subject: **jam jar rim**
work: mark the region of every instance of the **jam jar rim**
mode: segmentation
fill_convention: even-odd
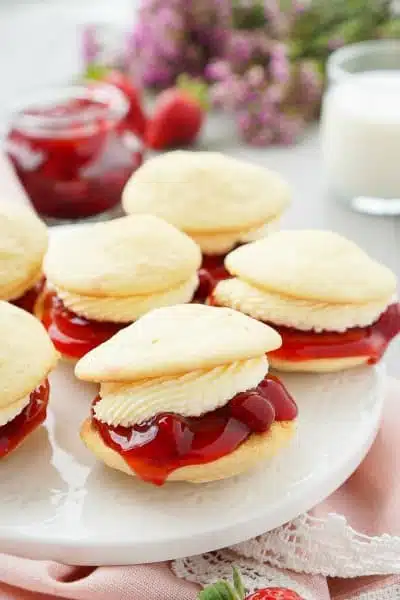
[[[73,137],[77,134],[70,126],[74,121],[79,120],[86,133],[90,133],[97,128],[96,120],[102,116],[115,123],[119,122],[127,115],[129,108],[129,102],[122,92],[114,85],[102,82],[90,81],[89,82],[75,83],[48,86],[28,93],[24,100],[14,105],[9,121],[10,125],[9,129],[14,129],[29,135],[38,135],[49,138],[66,137]],[[82,110],[81,114],[76,112],[72,115],[66,114],[62,115],[30,114],[23,112],[29,108],[38,107],[49,107],[69,99],[91,99],[100,103],[98,110],[89,112]]]

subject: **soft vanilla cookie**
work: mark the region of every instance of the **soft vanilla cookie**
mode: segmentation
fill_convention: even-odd
[[[36,284],[42,273],[42,261],[48,245],[48,237],[46,225],[28,208],[5,204],[0,204],[0,298],[4,300],[17,300]]]
[[[201,263],[201,251],[191,238],[168,223],[151,215],[131,215],[109,222],[76,227],[60,232],[51,242],[44,264],[44,269],[47,279],[46,289],[36,304],[35,313],[43,322],[57,348],[65,358],[79,359],[85,354],[114,335],[119,330],[155,308],[188,302],[192,300],[199,285],[198,269]]]
[[[47,376],[57,363],[58,355],[41,323],[27,312],[6,302],[0,301],[0,337],[1,341],[0,350],[0,430],[3,438],[8,440],[0,449],[1,458],[19,444],[25,436],[17,430],[10,433],[2,428],[19,416],[21,428],[25,425],[20,415],[25,409],[30,406],[30,420],[34,420],[36,412],[38,424],[44,420],[46,411],[48,392]],[[42,401],[42,406],[29,405],[38,399]],[[34,400],[32,393],[36,395]]]
[[[103,344],[80,360],[76,367],[76,377],[89,381],[129,382],[166,375],[177,375],[195,369],[204,369],[259,356],[280,346],[281,342],[280,336],[271,328],[236,311],[226,308],[214,308],[199,304],[175,305],[174,306],[153,310],[131,325],[122,330],[107,342]]]
[[[388,268],[375,261],[353,242],[332,231],[308,230],[275,232],[266,238],[240,248],[234,251],[226,258],[225,265],[231,274],[262,289],[294,298],[336,304],[363,304],[384,299],[389,300],[396,290],[396,278]]]
[[[286,421],[282,422],[274,422],[265,434],[253,434],[231,453],[209,463],[205,464],[190,465],[178,468],[170,473],[167,480],[173,482],[181,481],[198,484],[221,480],[245,473],[263,462],[272,458],[283,448],[288,444],[295,433],[295,421]],[[105,444],[101,436],[93,425],[91,420],[87,419],[83,424],[81,430],[81,438],[87,447],[95,456],[109,467],[120,471],[128,475],[135,476],[135,473],[119,453]]]
[[[54,286],[71,294],[96,298],[125,298],[165,292],[191,279],[198,269],[201,260],[199,249],[190,238],[172,226],[158,218],[148,215],[124,217],[108,222],[72,228],[55,236],[50,246],[44,265],[46,276]]]
[[[336,371],[379,360],[391,340],[400,330],[400,318],[399,305],[395,303],[396,278],[390,270],[372,259],[354,243],[331,231],[278,231],[263,239],[234,250],[225,258],[225,267],[232,277],[218,283],[211,296],[214,305],[230,307],[278,328],[283,340],[282,347],[270,355],[271,365],[282,370],[307,371]]]
[[[99,396],[93,401],[92,416],[82,426],[81,437],[88,448],[109,466],[158,485],[167,481],[186,481],[198,483],[226,478],[246,471],[261,461],[274,455],[294,434],[297,410],[295,403],[280,381],[269,376],[266,352],[280,346],[280,336],[268,326],[230,309],[192,304],[163,308],[152,311],[82,358],[75,367],[77,378],[100,383]]]
[[[148,160],[131,178],[123,191],[123,205],[126,213],[146,213],[153,214],[164,219],[190,235],[198,242],[205,254],[224,254],[237,244],[255,235],[265,235],[265,225],[279,217],[289,204],[291,193],[288,185],[278,174],[263,167],[214,152],[173,151]]]

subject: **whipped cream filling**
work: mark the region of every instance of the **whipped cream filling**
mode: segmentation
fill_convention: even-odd
[[[265,356],[239,361],[207,370],[197,370],[173,377],[163,377],[146,380],[132,384],[104,383],[100,386],[100,400],[94,405],[94,414],[97,419],[110,425],[116,425],[128,426],[141,423],[163,412],[169,412],[189,417],[195,417],[212,411],[223,406],[237,394],[257,386],[264,378],[268,371],[268,362]]]
[[[259,320],[304,331],[313,330],[317,332],[327,331],[342,332],[355,327],[364,327],[373,324],[392,302],[394,298],[386,298],[382,300],[360,304],[331,304],[324,302],[309,301],[272,293],[249,284],[236,278],[219,282],[214,291],[214,297],[217,304],[235,309]]]
[[[5,425],[11,421],[23,411],[25,407],[29,404],[30,400],[30,395],[28,395],[21,399],[16,401],[10,405],[4,408],[0,409],[0,427]]]
[[[55,287],[56,292],[67,308],[79,315],[97,321],[109,321],[119,323],[129,323],[137,319],[141,316],[153,309],[176,304],[188,303],[192,298],[198,286],[198,277],[196,273],[189,279],[180,284],[176,287],[160,293],[154,293],[150,295],[141,295],[125,297],[111,297],[103,298],[74,294],[60,288]]]
[[[251,242],[265,237],[270,233],[279,229],[280,215],[260,227],[254,228],[250,230],[245,230],[226,233],[204,234],[196,234],[198,233],[189,234],[192,238],[200,247],[204,254],[213,255],[217,255],[226,254],[238,244]]]

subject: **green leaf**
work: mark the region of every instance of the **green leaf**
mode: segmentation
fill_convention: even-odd
[[[396,39],[400,39],[400,18],[396,18],[392,20],[381,25],[376,33],[381,37]]]
[[[104,78],[110,70],[110,69],[102,65],[96,64],[97,63],[92,63],[87,66],[86,71],[84,74],[84,78],[87,79],[100,80]]]
[[[193,99],[197,100],[200,105],[205,112],[209,109],[209,98],[208,87],[206,83],[202,80],[189,77],[187,74],[183,73],[177,78],[176,87],[188,93]]]
[[[200,592],[198,596],[198,600],[237,600],[235,592],[229,583],[222,580],[206,587]]]
[[[234,566],[232,567],[233,573],[233,578],[234,588],[238,597],[240,600],[244,600],[246,594],[239,570]]]
[[[243,5],[242,1],[233,0],[232,5],[232,12],[234,29],[249,30],[257,29],[264,26],[266,22],[263,4],[262,0],[254,0],[248,5]]]

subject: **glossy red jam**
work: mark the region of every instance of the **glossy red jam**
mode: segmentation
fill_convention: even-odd
[[[142,152],[140,143],[129,127],[126,117],[128,112],[128,102],[120,91],[113,87],[98,83],[85,86],[72,86],[57,90],[39,99],[34,99],[15,114],[5,144],[18,176],[38,213],[44,216],[59,219],[74,219],[90,217],[112,209],[120,202],[122,189],[130,176],[142,163]]]
[[[317,333],[313,332],[305,332],[290,328],[278,326],[271,324],[282,336],[283,344],[278,350],[271,352],[270,356],[278,359],[292,361],[301,361],[318,359],[341,358],[360,356],[369,357],[368,363],[372,364],[378,362],[382,357],[392,339],[400,333],[400,304],[396,303],[389,306],[376,323],[370,326],[361,328],[352,328],[342,333],[328,332]]]
[[[46,292],[43,301],[43,310],[41,318],[44,325],[57,350],[65,356],[75,359],[79,359],[93,349],[108,340],[116,333],[125,326],[120,324],[95,321],[84,318],[67,309],[55,292]]]
[[[46,380],[30,394],[30,401],[20,414],[15,417],[12,421],[0,427],[0,458],[2,458],[16,448],[26,436],[27,436],[45,420],[50,389],[48,381]]]
[[[162,485],[170,473],[180,467],[211,462],[231,453],[253,433],[263,433],[268,431],[274,421],[293,420],[297,415],[297,407],[294,401],[279,379],[268,375],[256,388],[237,394],[226,406],[199,417],[185,417],[170,413],[162,413],[144,423],[130,427],[113,427],[102,423],[93,416],[92,421],[106,445],[119,453],[140,478],[158,485]]]
[[[224,266],[224,260],[226,255],[203,255],[202,265],[198,272],[199,278],[199,285],[193,299],[193,302],[203,303],[208,298],[219,281],[229,278],[230,275]]]
[[[12,301],[12,304],[21,308],[28,312],[33,313],[36,302],[39,296],[42,292],[44,288],[45,283],[45,279],[43,276],[39,281],[22,296]]]

